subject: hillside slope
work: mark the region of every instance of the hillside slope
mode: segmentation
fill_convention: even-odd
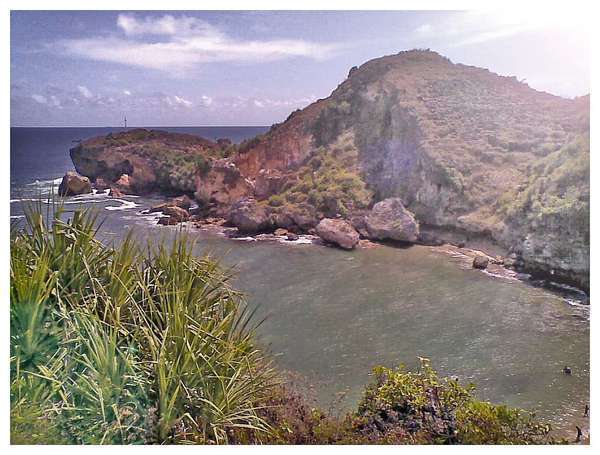
[[[423,225],[449,231],[490,238],[516,253],[528,269],[555,275],[584,287],[588,287],[589,254],[589,96],[571,100],[536,91],[513,77],[502,77],[481,68],[456,64],[432,51],[408,51],[370,61],[350,71],[349,77],[328,97],[291,116],[287,121],[274,127],[251,147],[240,150],[235,160],[244,175],[260,179],[260,169],[275,169],[293,178],[313,157],[326,155],[334,159],[341,141],[347,154],[358,158],[358,174],[373,194],[373,202],[398,195]],[[577,178],[563,178],[555,184],[544,184],[565,173],[549,164],[549,160],[576,168]],[[528,193],[537,198],[534,206],[515,206],[514,199],[522,200]],[[550,207],[561,207],[560,214]]]
[[[190,192],[202,203],[219,206],[222,214],[241,199],[253,198],[271,221],[260,226],[287,227],[294,223],[305,230],[323,217],[341,216],[350,220],[361,233],[359,219],[378,201],[397,196],[420,223],[422,233],[435,232],[436,240],[461,239],[489,239],[515,255],[522,268],[587,288],[589,284],[589,96],[570,100],[537,91],[513,77],[502,77],[484,69],[454,63],[433,51],[415,50],[375,59],[350,70],[348,77],[327,97],[291,114],[283,123],[274,125],[268,132],[234,147],[207,146],[207,163],[194,167],[194,183],[166,185],[170,191]],[[81,164],[91,145],[86,141],[72,157],[79,172],[89,175]],[[158,166],[146,154],[139,168]],[[103,154],[113,155],[120,149],[105,143]]]

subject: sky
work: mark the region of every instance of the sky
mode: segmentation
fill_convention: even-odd
[[[269,11],[191,12],[131,11],[11,11],[11,126],[119,126],[126,114],[130,126],[270,125],[285,119],[290,112],[327,96],[346,78],[349,68],[377,57],[415,48],[429,48],[449,57],[453,62],[485,67],[496,73],[525,79],[531,87],[565,97],[574,97],[590,93],[590,44],[585,11],[572,9],[560,11],[384,11],[279,12]]]

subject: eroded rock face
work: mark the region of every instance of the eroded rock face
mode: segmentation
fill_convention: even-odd
[[[234,204],[228,216],[228,222],[232,225],[238,228],[239,232],[247,234],[254,234],[268,229],[272,226],[270,218],[265,207],[259,204],[253,199],[244,199]]]
[[[224,205],[233,204],[243,198],[249,196],[253,193],[253,186],[240,172],[236,165],[224,159],[214,162],[211,169],[206,174],[197,174],[195,178],[195,186],[196,190],[194,194],[195,198],[204,203],[214,203]]]
[[[109,196],[115,198],[121,198],[125,196],[125,194],[118,188],[112,187],[109,192]]]
[[[110,188],[110,187],[109,183],[105,181],[102,177],[97,177],[93,185],[96,190],[102,192]]]
[[[68,171],[63,178],[59,186],[58,190],[59,196],[72,196],[81,194],[92,193],[92,188],[91,183],[89,178],[80,175],[72,171]]]
[[[412,213],[407,210],[399,198],[388,198],[376,204],[365,219],[366,228],[370,238],[382,240],[386,239],[407,242],[416,242],[419,236],[419,225]]]
[[[353,228],[351,224],[341,219],[323,218],[316,227],[316,234],[325,241],[336,245],[344,249],[350,250],[355,248],[359,241],[359,233]]]

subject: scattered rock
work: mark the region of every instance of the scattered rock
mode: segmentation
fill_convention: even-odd
[[[472,264],[473,268],[480,269],[486,269],[489,263],[489,261],[488,257],[479,254],[474,257],[473,262]]]
[[[229,211],[228,222],[233,226],[237,227],[240,233],[249,234],[254,234],[266,230],[271,226],[271,222],[265,207],[257,203],[254,199],[249,198],[247,199],[243,199],[234,204],[230,212]]]
[[[91,183],[88,177],[84,177],[72,171],[68,171],[63,178],[59,186],[58,191],[59,196],[70,196],[82,194],[91,193],[92,191]]]
[[[110,186],[102,177],[98,177],[95,181],[94,186],[97,191],[105,191],[105,190],[110,188]]]
[[[340,219],[323,218],[316,227],[317,235],[327,242],[340,246],[341,248],[350,250],[355,248],[359,241],[359,234],[347,221]]]
[[[122,174],[118,180],[114,183],[114,186],[126,192],[131,192],[131,180],[128,174]]]
[[[287,229],[281,228],[277,228],[276,230],[275,228],[274,234],[277,236],[287,236],[289,232],[288,231]]]
[[[294,233],[291,233],[291,232],[286,235],[288,241],[295,241],[299,239],[299,235]]]
[[[366,227],[370,238],[383,240],[388,239],[407,242],[416,242],[419,235],[419,226],[412,213],[407,210],[399,198],[388,198],[376,204],[366,218]]]
[[[178,224],[178,221],[174,218],[170,216],[167,216],[159,218],[157,224],[164,225],[174,225]]]
[[[193,202],[191,198],[184,194],[184,195],[177,197],[171,199],[167,204],[170,206],[174,206],[182,208],[186,210],[189,210],[192,205],[192,201]]]
[[[125,195],[120,189],[113,187],[112,187],[109,192],[109,196],[115,198],[121,198],[125,196]]]
[[[177,222],[184,222],[189,220],[190,216],[188,212],[184,209],[180,207],[174,206],[169,206],[164,208],[163,213],[164,214],[169,216]]]

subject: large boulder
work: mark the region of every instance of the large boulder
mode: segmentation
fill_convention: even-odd
[[[327,242],[337,245],[342,248],[350,250],[355,248],[359,241],[359,234],[347,221],[340,219],[323,218],[316,227],[316,231],[317,235]]]
[[[59,186],[58,190],[59,196],[70,196],[82,194],[91,193],[92,189],[91,183],[88,177],[82,176],[72,171],[68,171],[63,178]]]
[[[228,215],[228,222],[232,225],[238,228],[239,233],[252,234],[267,230],[272,226],[269,215],[265,207],[259,204],[254,199],[248,198],[250,199],[242,199],[233,205]]]
[[[405,208],[402,202],[399,198],[389,198],[377,203],[366,217],[365,221],[368,234],[371,239],[387,239],[406,242],[416,242],[419,236],[419,226],[412,213]]]

